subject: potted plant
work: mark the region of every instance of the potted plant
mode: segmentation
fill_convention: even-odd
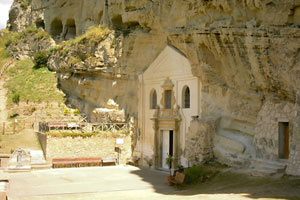
[[[178,168],[177,171],[177,172],[182,173],[184,172],[184,166],[182,165],[180,165],[176,168]]]
[[[173,161],[173,157],[171,155],[168,155],[167,159],[166,157],[166,164],[168,165],[170,174],[171,175],[167,176],[167,181],[169,185],[172,185],[174,177],[172,177],[171,170]]]

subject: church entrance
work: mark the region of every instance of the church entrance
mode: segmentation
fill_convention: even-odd
[[[170,155],[173,157],[174,155],[174,134],[173,130],[169,130],[171,131],[162,131],[162,168],[167,169],[169,169],[169,167],[166,162],[167,157]]]

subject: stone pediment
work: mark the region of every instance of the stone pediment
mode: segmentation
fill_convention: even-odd
[[[146,80],[161,79],[165,79],[165,77],[184,76],[188,76],[192,75],[191,68],[191,66],[187,58],[175,48],[168,45],[154,61],[144,73],[144,79]]]

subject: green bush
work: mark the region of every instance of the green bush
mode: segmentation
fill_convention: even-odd
[[[79,115],[80,113],[81,112],[77,109],[75,109],[73,113],[75,115]]]
[[[12,102],[16,104],[18,104],[20,101],[20,95],[18,93],[14,93],[12,97]]]
[[[5,45],[5,47],[9,47],[12,43],[12,40],[9,38],[10,39],[6,40]]]
[[[40,68],[47,67],[48,57],[49,59],[49,54],[47,52],[43,51],[41,52],[40,52],[34,55],[34,69],[38,69]]]
[[[215,172],[206,169],[202,167],[196,166],[195,166],[188,168],[185,172],[185,178],[184,182],[187,184],[192,184],[200,182],[204,182],[211,177],[214,173]]]
[[[18,1],[23,9],[27,9],[30,4],[31,4],[31,0],[18,0]]]
[[[14,113],[10,115],[9,114],[9,119],[12,119],[18,117],[20,115],[18,113]]]

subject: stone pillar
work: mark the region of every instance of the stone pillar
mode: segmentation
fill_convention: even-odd
[[[194,119],[191,123],[188,132],[186,136],[186,156],[191,163],[192,165],[196,165],[201,164],[204,160],[209,159],[213,157],[213,144],[212,140],[215,134],[216,130],[215,120],[213,119]]]
[[[155,132],[154,137],[154,156],[153,161],[154,159],[154,164],[155,168],[159,168],[161,166],[160,163],[160,159],[161,161],[160,156],[160,140],[159,142],[160,138],[159,139],[160,135],[158,128],[158,123],[157,119],[154,119],[153,121],[154,125],[153,123],[153,128]]]

